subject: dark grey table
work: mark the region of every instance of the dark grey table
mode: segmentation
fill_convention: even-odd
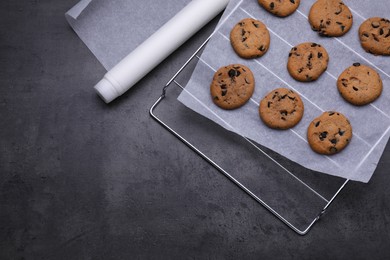
[[[347,185],[324,218],[305,236],[298,236],[233,184],[154,121],[148,114],[148,109],[160,94],[164,84],[214,28],[217,18],[167,59],[127,93],[110,105],[104,104],[91,88],[106,72],[69,26],[63,14],[79,0],[57,1],[42,0],[20,1],[2,0],[0,4],[0,245],[0,259],[184,259],[188,258],[241,259],[385,259],[390,257],[390,171],[390,146],[388,145],[373,177],[368,184],[352,182]]]

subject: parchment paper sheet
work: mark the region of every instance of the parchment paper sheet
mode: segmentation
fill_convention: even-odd
[[[109,70],[151,35],[190,2],[190,0],[174,0],[166,2],[162,1],[160,5],[151,4],[156,0],[128,1],[130,0],[82,0],[65,14],[67,20],[74,30],[105,68]]]
[[[307,18],[311,6],[315,0],[302,0],[298,10],[289,17],[279,18],[271,15],[259,6],[256,0],[231,0],[212,38],[204,50],[189,82],[178,99],[184,104],[195,111],[216,122],[227,129],[249,138],[310,169],[332,175],[363,182],[369,182],[390,136],[390,57],[376,56],[367,53],[361,48],[357,32],[360,25],[366,18],[377,16],[390,18],[390,3],[386,1],[344,0],[353,13],[354,24],[350,31],[342,37],[336,38],[321,37],[310,28]],[[240,63],[249,67],[255,75],[256,88],[251,100],[245,106],[233,111],[225,111],[213,104],[208,89],[214,73],[218,68],[233,63]],[[348,117],[353,127],[353,138],[348,147],[340,153],[332,156],[325,156],[314,153],[307,143],[306,133],[308,124],[324,111],[339,111]],[[292,129],[283,131],[270,129],[261,122],[258,113],[258,103],[269,91],[279,87],[285,87],[293,89],[300,93],[305,106],[304,116],[300,123]],[[356,107],[343,100],[337,90],[336,83],[338,77],[343,70],[356,62],[370,66],[379,72],[383,82],[383,92],[380,98],[370,105]],[[297,82],[287,72],[286,65],[289,51],[293,46],[303,42],[315,42],[325,47],[330,57],[328,69],[317,81],[310,83]],[[238,57],[230,46],[229,32],[240,19],[251,17],[262,21],[269,29],[271,37],[270,50],[261,58],[250,60],[245,60]]]

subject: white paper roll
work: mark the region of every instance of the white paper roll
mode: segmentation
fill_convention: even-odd
[[[230,0],[193,0],[170,20],[109,71],[104,75],[103,79],[96,84],[94,88],[103,100],[108,103],[124,93],[129,89],[181,45],[225,8]]]

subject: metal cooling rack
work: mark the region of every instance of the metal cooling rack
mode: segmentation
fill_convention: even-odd
[[[247,169],[251,169],[253,161],[261,161],[261,166],[255,166],[256,170],[266,168],[261,174],[253,173],[245,175],[237,169],[231,170],[231,165],[225,160],[220,158],[221,153],[215,151],[211,153],[209,148],[219,146],[215,144],[209,144],[205,146],[203,141],[191,140],[197,134],[187,133],[191,126],[186,129],[180,129],[174,126],[174,122],[180,121],[183,111],[174,120],[172,114],[179,110],[185,110],[186,117],[181,119],[189,123],[188,116],[197,116],[195,112],[189,111],[182,104],[178,104],[174,107],[169,107],[174,103],[179,103],[176,98],[169,98],[168,89],[175,89],[179,93],[185,90],[183,80],[178,78],[188,69],[191,63],[198,63],[199,55],[213,34],[192,54],[192,55],[167,83],[163,88],[161,96],[157,99],[150,109],[150,114],[156,121],[230,180],[271,213],[299,235],[305,235],[322,217],[332,203],[350,180],[313,172],[303,168],[298,173],[294,173],[288,169],[293,164],[286,159],[264,148],[247,138],[241,136],[237,137],[245,147],[242,149],[251,150],[255,154],[254,159],[248,161]],[[219,131],[228,131],[219,126],[214,126]],[[162,112],[158,113],[158,109],[165,102]],[[267,180],[262,180],[259,176],[267,176]],[[321,194],[326,189],[327,196]],[[208,125],[213,123],[204,119]],[[236,150],[235,146],[228,150]],[[263,187],[255,187],[258,183]],[[262,190],[267,190],[267,193],[262,193]],[[298,165],[293,168],[300,169]],[[201,124],[198,129],[203,129]],[[272,165],[273,169],[267,169]]]

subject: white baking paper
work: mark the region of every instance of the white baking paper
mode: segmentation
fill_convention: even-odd
[[[127,0],[82,0],[68,11],[65,15],[68,22],[77,34],[101,63],[105,69],[109,70],[114,66],[169,20],[190,2],[190,0],[176,0],[164,1],[157,5],[154,0],[131,1]]]
[[[347,34],[338,38],[321,37],[310,28],[307,18],[311,5],[316,1],[312,0],[301,1],[299,9],[289,17],[281,18],[271,15],[259,6],[257,0],[231,0],[213,36],[203,52],[189,82],[178,99],[185,105],[229,130],[233,131],[275,151],[289,159],[315,171],[363,182],[368,182],[376,168],[390,135],[390,57],[375,56],[365,52],[360,45],[358,35],[358,28],[365,19],[374,16],[387,17],[390,13],[390,4],[386,1],[345,0],[344,3],[349,6],[353,14],[353,26]],[[233,63],[240,63],[249,67],[254,72],[256,87],[252,99],[244,106],[236,110],[228,111],[219,108],[212,102],[209,87],[214,73],[218,68]],[[353,137],[346,149],[336,155],[325,156],[314,153],[308,145],[306,135],[308,124],[319,115],[324,111],[339,111],[348,117],[353,127]],[[261,121],[258,114],[258,103],[269,91],[281,87],[287,87],[301,94],[305,107],[304,116],[300,123],[291,130],[273,130],[265,126]],[[356,62],[370,66],[378,71],[383,81],[383,92],[380,98],[371,104],[360,107],[354,106],[344,101],[337,90],[336,81],[341,72]],[[328,69],[317,81],[309,83],[296,82],[288,73],[286,66],[289,51],[293,46],[303,42],[315,42],[325,47],[330,57]],[[235,54],[230,44],[229,37],[230,31],[239,20],[250,17],[260,20],[267,25],[271,36],[271,44],[267,53],[262,57],[250,60],[242,59]]]

